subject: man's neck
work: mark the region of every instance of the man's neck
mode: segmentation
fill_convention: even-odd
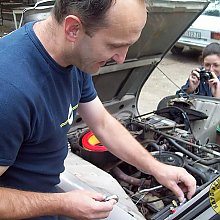
[[[60,65],[65,67],[67,65],[66,64],[62,58],[63,58],[62,52],[64,47],[62,44],[63,44],[62,31],[60,25],[56,24],[52,17],[49,17],[49,18],[43,21],[40,21],[35,23],[33,28],[36,35],[40,41],[43,46],[52,58]]]

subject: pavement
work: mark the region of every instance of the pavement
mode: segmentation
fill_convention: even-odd
[[[143,86],[138,101],[138,109],[140,114],[142,114],[156,110],[159,103],[165,96],[175,95],[176,91],[179,90],[182,85],[184,85],[191,71],[196,67],[200,66],[199,61],[198,62],[200,53],[195,51],[185,50],[182,54],[174,55],[170,52],[166,55],[156,69],[154,70],[149,78]]]
[[[15,30],[15,28],[14,21],[6,20],[5,19],[3,25],[0,25],[0,37],[4,37],[2,36],[6,35],[14,30]]]

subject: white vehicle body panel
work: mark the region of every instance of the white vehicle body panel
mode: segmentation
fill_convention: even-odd
[[[220,40],[217,40],[211,39],[211,32],[220,32],[220,17],[217,17],[205,15],[201,15],[192,25],[182,36],[178,41],[177,45],[188,46],[198,48],[196,47],[203,48],[213,42],[220,42]]]
[[[215,4],[214,3],[210,3],[210,4],[206,9],[203,14],[201,14],[183,34],[179,39],[175,45],[171,50],[173,53],[177,53],[182,51],[185,48],[200,50],[200,51],[209,44],[213,42],[217,42],[220,43],[220,5],[219,3]],[[219,39],[216,39],[212,38],[212,32],[219,33],[218,38]]]

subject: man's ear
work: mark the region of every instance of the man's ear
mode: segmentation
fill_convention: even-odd
[[[71,42],[75,42],[75,41],[79,34],[79,31],[82,30],[82,24],[79,18],[75,16],[71,15],[70,15],[65,18],[64,24],[66,39],[70,41]]]

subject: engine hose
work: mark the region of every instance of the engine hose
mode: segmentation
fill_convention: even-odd
[[[147,145],[147,149],[150,148],[152,148],[157,151],[160,151],[161,149],[159,145],[153,142],[151,142]]]
[[[172,136],[168,134],[155,130],[153,130],[157,133],[161,135],[163,135],[159,137],[159,142],[161,137],[164,138],[164,137],[168,138],[172,138],[170,139],[175,140],[177,141],[188,145],[194,147],[203,151],[214,155],[218,157],[220,157],[220,153],[214,150],[209,149],[203,146],[202,146],[189,142],[190,141],[186,141],[180,138],[178,138],[174,136]]]
[[[149,187],[151,183],[151,180],[145,180],[130,176],[124,173],[119,167],[116,167],[112,169],[112,173],[116,176],[116,179],[119,179],[125,182],[134,186],[140,186],[138,187],[142,186]]]
[[[194,160],[197,161],[202,164],[207,165],[212,165],[220,162],[220,158],[218,159],[205,160],[197,156],[186,149],[184,148],[180,145],[170,138],[164,137],[164,139],[166,139],[174,148],[178,150],[184,154],[185,154]]]
[[[205,182],[209,181],[209,178],[203,173],[197,169],[187,164],[185,164],[184,167],[191,172],[195,174],[202,179],[203,182]]]
[[[145,124],[142,124],[142,128],[146,130],[147,129],[154,131],[154,132],[163,136],[169,138],[173,139],[177,141],[191,146],[202,150],[206,152],[210,153],[216,156],[220,157],[220,153],[216,151],[212,150],[202,146],[189,142],[177,137],[169,135],[169,134],[162,132],[161,131],[151,127],[149,125],[147,128]],[[142,122],[135,122],[140,124]],[[178,127],[177,125],[176,127]]]
[[[215,176],[210,179],[212,180],[210,180],[197,188],[195,194],[192,196],[194,197],[203,190],[214,181],[219,177],[220,177],[219,173],[218,175],[215,175]]]
[[[168,106],[170,107],[165,107],[159,110],[156,110],[155,113],[159,115],[161,113],[159,112],[164,113],[160,111],[164,110],[169,109],[167,110],[174,108],[172,109],[177,110],[181,112],[183,119],[186,129],[187,130],[188,130],[187,127],[189,128],[192,134],[194,139],[195,139],[195,136],[193,134],[193,130],[192,130],[189,118],[187,114],[184,110],[179,107],[175,106]],[[170,112],[171,114],[171,111]]]

